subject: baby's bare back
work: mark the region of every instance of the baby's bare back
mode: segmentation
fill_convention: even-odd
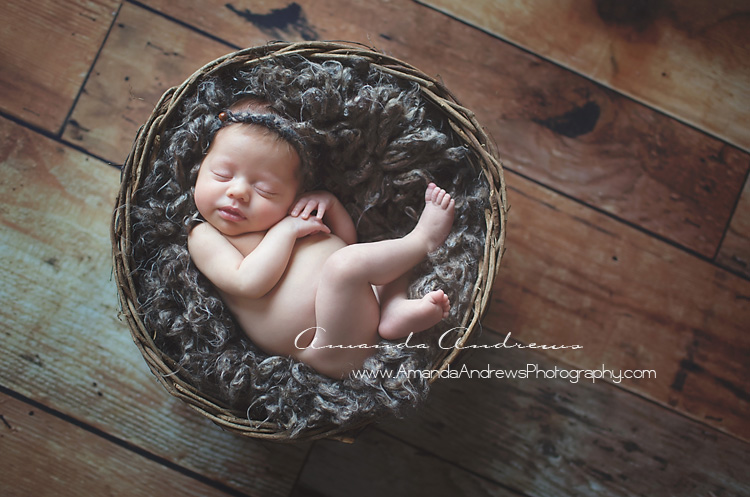
[[[222,293],[222,297],[243,330],[252,342],[269,354],[295,356],[301,351],[295,345],[295,340],[300,333],[316,326],[315,307],[315,298],[323,265],[330,255],[347,245],[342,240],[334,235],[320,233],[298,239],[295,244],[287,267],[278,284],[266,295],[258,299],[236,297]],[[260,241],[263,235],[249,234],[232,241],[244,257],[251,252]],[[300,338],[299,347],[305,347],[314,336],[310,331]]]

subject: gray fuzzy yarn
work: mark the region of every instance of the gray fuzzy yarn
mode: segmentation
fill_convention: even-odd
[[[361,58],[345,64],[336,61],[312,62],[298,56],[274,58],[249,68],[221,73],[201,82],[173,120],[166,124],[152,168],[147,172],[132,209],[134,273],[143,323],[155,333],[157,345],[179,363],[199,390],[238,410],[246,411],[250,419],[270,421],[292,439],[307,429],[331,425],[345,426],[386,414],[400,415],[424,399],[428,391],[427,380],[395,374],[400,370],[425,370],[438,352],[437,336],[456,326],[469,307],[486,234],[484,211],[488,204],[487,182],[471,155],[456,137],[439,111],[421,99],[419,85],[383,73]],[[269,356],[254,346],[241,332],[208,280],[192,265],[185,240],[196,211],[192,190],[202,158],[220,124],[216,116],[238,99],[251,95],[264,99],[281,115],[290,121],[309,149],[316,186],[335,193],[354,219],[361,242],[400,237],[412,230],[424,204],[424,190],[429,180],[447,188],[456,199],[456,215],[453,229],[444,245],[415,270],[410,296],[418,297],[433,289],[445,289],[453,305],[450,317],[430,331],[415,336],[412,344],[427,343],[430,349],[384,347],[366,362],[366,370],[393,372],[392,378],[372,377],[337,381],[318,374],[310,367],[286,357]]]

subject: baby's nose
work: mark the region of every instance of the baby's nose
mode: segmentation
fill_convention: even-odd
[[[250,195],[249,187],[242,182],[234,181],[227,190],[227,196],[233,199],[245,202],[249,201]]]

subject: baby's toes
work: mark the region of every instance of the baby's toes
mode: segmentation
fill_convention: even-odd
[[[445,193],[447,194],[442,198],[441,206],[442,208],[447,210],[450,206],[453,199],[451,198],[450,194]]]
[[[430,183],[427,188],[425,192],[425,201],[429,203],[433,201],[433,196],[435,192],[435,191],[438,187],[433,183]]]
[[[425,296],[434,306],[442,307],[445,296],[446,297],[445,293],[441,290],[436,290],[429,293]]]
[[[450,302],[449,298],[445,293],[444,296],[442,303],[443,309],[445,313],[448,313],[450,310]]]
[[[435,204],[440,206],[443,202],[446,196],[447,196],[447,192],[443,189],[438,187],[437,191],[437,195],[435,197],[434,202]]]

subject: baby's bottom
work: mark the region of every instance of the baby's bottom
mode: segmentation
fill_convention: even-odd
[[[426,206],[415,229],[403,238],[345,246],[330,256],[324,265],[316,294],[315,307],[317,328],[310,344],[298,357],[321,373],[336,378],[340,378],[361,367],[365,360],[374,353],[380,338],[395,340],[428,328],[436,324],[447,315],[450,306],[447,296],[440,290],[429,293],[421,299],[409,300],[406,295],[408,281],[406,274],[430,252],[443,243],[452,225],[454,201],[443,190],[431,184],[425,194]],[[372,287],[377,287],[379,302]]]

